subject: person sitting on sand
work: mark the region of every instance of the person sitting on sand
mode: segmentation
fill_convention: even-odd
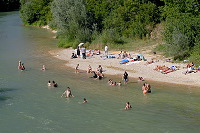
[[[122,50],[118,55],[118,58],[116,59],[121,59],[123,55],[123,54]]]
[[[87,73],[92,73],[92,68],[89,64],[88,68]]]
[[[128,110],[132,108],[132,107],[129,102],[127,102],[125,108],[123,109]]]
[[[77,56],[74,52],[73,54],[72,52],[71,59],[76,58],[77,58]]]
[[[62,98],[65,94],[66,96],[65,95],[66,98],[73,97],[74,97],[71,92],[70,88],[68,86],[67,88],[63,93],[61,96]]]
[[[188,64],[187,65],[186,67],[188,68],[191,67],[194,67],[194,63],[192,62]]]
[[[189,73],[193,73],[192,72],[196,73],[198,71],[194,71],[196,70],[192,67],[188,67],[186,72],[184,73],[185,75]]]
[[[127,56],[128,58],[128,55],[125,50],[124,53],[122,55],[122,59],[126,58]]]

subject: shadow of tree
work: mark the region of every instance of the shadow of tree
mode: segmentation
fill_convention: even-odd
[[[4,96],[3,94],[9,91],[13,91],[17,89],[7,88],[0,88],[0,101],[4,101],[12,98],[8,96]]]
[[[12,97],[4,96],[0,96],[0,101],[4,101],[10,99]]]

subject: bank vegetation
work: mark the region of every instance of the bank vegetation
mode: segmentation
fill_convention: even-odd
[[[188,59],[200,65],[200,1],[198,0],[20,0],[21,6],[21,17],[25,25],[37,25],[39,26],[48,25],[53,29],[57,30],[57,37],[59,40],[58,46],[63,47],[71,47],[76,48],[80,42],[84,42],[89,47],[103,48],[106,45],[114,49],[127,49],[144,47],[149,46],[156,46],[153,50],[163,52],[164,55],[171,57],[175,60],[183,60]]]

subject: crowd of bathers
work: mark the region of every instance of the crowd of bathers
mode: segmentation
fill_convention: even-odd
[[[96,70],[97,71],[93,71],[91,66],[89,64],[87,71],[87,73],[91,73],[94,75],[88,78],[93,78],[97,80],[100,80],[104,78],[103,69],[101,65],[98,66]],[[73,96],[70,88],[71,87],[67,87],[67,89],[62,93],[61,97],[65,96],[65,98],[75,97],[74,96],[74,94]],[[144,84],[142,87],[143,94],[150,93],[151,93],[151,86],[149,84],[145,83]],[[109,79],[108,84],[108,85],[115,86],[120,86],[122,85],[121,81],[117,82],[116,82],[111,79]],[[124,80],[124,84],[127,84],[128,82],[128,73],[125,71],[122,77],[122,80]],[[58,87],[58,84],[53,80],[51,83],[50,79],[47,84],[48,87]],[[24,62],[23,64],[20,60],[18,64],[18,69],[24,71],[25,69]],[[124,109],[127,110],[131,108],[132,108],[129,102],[126,102],[126,105]],[[77,64],[75,68],[75,73],[79,73],[79,66],[81,65]],[[88,102],[85,97],[83,100],[84,101],[79,103],[81,104],[86,103]],[[46,68],[44,64],[41,69],[42,70],[46,70]],[[139,77],[140,82],[145,80],[141,77]]]

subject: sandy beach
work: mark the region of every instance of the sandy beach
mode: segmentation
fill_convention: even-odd
[[[140,53],[148,60],[146,61],[140,61],[130,62],[125,64],[121,64],[118,62],[124,59],[117,59],[118,55],[118,51],[109,51],[109,54],[116,57],[117,58],[106,58],[104,55],[104,50],[103,52],[102,50],[100,55],[94,55],[90,57],[87,57],[87,59],[77,58],[71,59],[71,56],[74,51],[74,49],[65,49],[55,50],[49,51],[50,54],[56,58],[67,61],[66,66],[73,68],[75,68],[77,64],[80,64],[79,69],[86,72],[89,64],[95,72],[98,66],[98,65],[102,65],[103,69],[105,75],[115,75],[122,76],[125,70],[128,72],[129,76],[134,78],[143,77],[147,83],[149,81],[148,80],[164,82],[169,83],[180,84],[184,85],[199,86],[200,84],[200,71],[195,73],[183,74],[187,69],[183,67],[186,67],[187,63],[177,63],[167,62],[164,58],[162,59],[161,60],[160,55],[154,54],[148,54],[150,53],[145,51],[141,52]],[[179,68],[178,70],[165,74],[163,74],[160,72],[153,70],[157,65],[164,65],[168,67],[174,66],[178,66]],[[156,62],[151,64],[146,65],[146,62],[152,59],[152,58],[156,60]],[[130,52],[129,50],[130,53],[134,53],[134,51]]]

